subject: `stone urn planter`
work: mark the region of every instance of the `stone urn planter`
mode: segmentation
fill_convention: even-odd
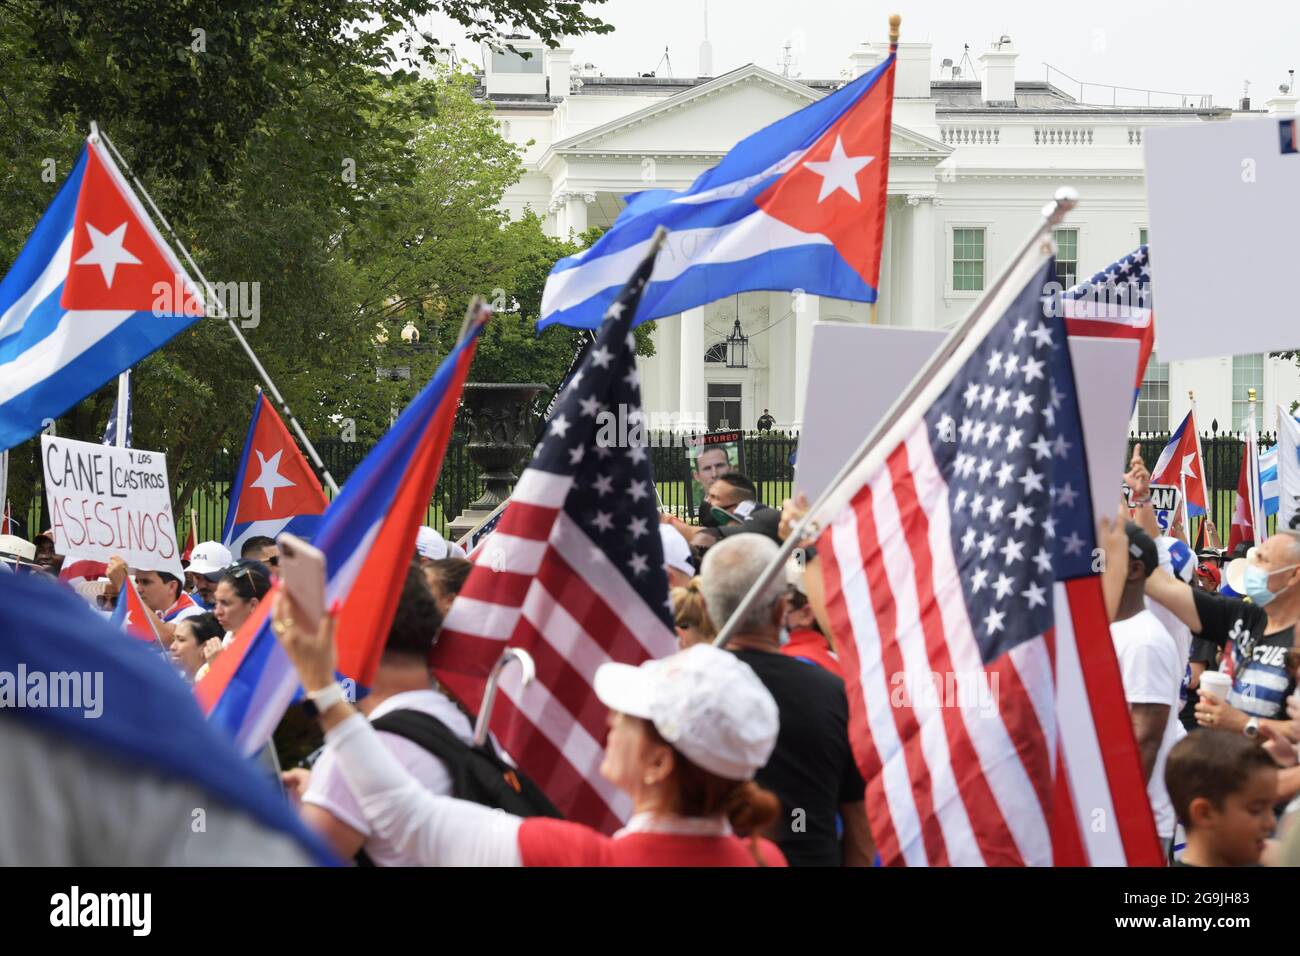
[[[518,479],[516,471],[533,448],[536,435],[537,417],[534,411],[535,398],[548,387],[539,383],[471,383],[464,386],[462,413],[465,417],[470,439],[467,448],[470,459],[480,468],[485,490],[449,527],[453,540],[462,536],[490,514],[509,494]]]

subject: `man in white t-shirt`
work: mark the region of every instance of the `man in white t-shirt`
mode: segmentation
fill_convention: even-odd
[[[473,736],[470,720],[449,697],[433,688],[427,660],[442,620],[419,565],[411,566],[371,691],[357,706],[373,721],[399,710],[415,710],[436,718],[468,745]],[[301,801],[300,813],[305,823],[322,835],[342,859],[354,859],[362,849],[371,862],[378,866],[414,865],[417,861],[400,852],[391,842],[374,835],[357,800],[338,767],[332,753],[327,749],[310,772],[297,768],[282,775],[287,789]],[[393,733],[379,732],[380,740],[419,782],[434,794],[453,795],[453,780],[445,763],[417,744]]]
[[[1116,619],[1111,625],[1111,632],[1158,834],[1167,849],[1175,830],[1175,814],[1164,783],[1164,764],[1169,750],[1185,732],[1177,718],[1179,691],[1186,662],[1180,658],[1177,643],[1155,615],[1145,608],[1144,589],[1146,579],[1158,566],[1158,552],[1154,541],[1132,522],[1126,525],[1128,567]]]

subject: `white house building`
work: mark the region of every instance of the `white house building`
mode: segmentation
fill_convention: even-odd
[[[937,79],[930,44],[902,43],[898,52],[888,187],[889,203],[876,321],[885,325],[944,329],[958,322],[1039,219],[1040,209],[1061,184],[1076,187],[1081,202],[1058,232],[1058,268],[1065,285],[1100,270],[1147,240],[1142,141],[1144,130],[1155,125],[1223,121],[1247,113],[1186,96],[1174,106],[1102,106],[1081,102],[1049,82],[1017,78],[1017,53],[1006,38],[978,58],[980,79]],[[503,136],[522,147],[526,174],[504,199],[511,213],[534,210],[556,236],[614,222],[626,194],[648,188],[685,188],[745,136],[804,106],[882,61],[886,44],[864,44],[853,54],[843,77],[825,81],[789,78],[751,64],[717,77],[608,77],[574,64],[573,50],[521,39],[512,42],[532,57],[485,49],[479,94],[494,106]],[[656,323],[655,355],[642,364],[643,395],[647,411],[698,426],[751,428],[767,408],[782,428],[800,428],[814,322],[869,322],[868,305],[777,291],[737,295]],[[1161,364],[1156,350],[1131,427],[1164,432],[1181,419],[1195,390],[1201,428],[1237,429],[1244,419],[1247,387],[1258,389],[1260,426],[1272,431],[1272,404],[1300,399],[1300,373],[1293,362],[1252,355]],[[725,342],[737,323],[748,338],[747,368],[728,367]],[[1295,113],[1298,98],[1291,91],[1266,101],[1267,113]],[[1224,351],[1230,351],[1234,315],[1224,314]],[[709,73],[707,43],[701,49],[701,73]]]

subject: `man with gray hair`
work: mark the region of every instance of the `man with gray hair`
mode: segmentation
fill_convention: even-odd
[[[780,798],[784,807],[772,834],[791,866],[871,865],[875,854],[864,806],[864,786],[853,757],[847,730],[848,705],[843,681],[826,670],[780,653],[786,599],[784,578],[781,574],[738,621],[726,647],[752,668],[776,700],[781,717],[775,751],[755,780]],[[721,625],[733,616],[747,592],[777,555],[778,545],[766,536],[744,532],[727,538],[707,550],[701,569],[701,587],[711,619]],[[837,814],[842,825],[843,841],[838,835]]]

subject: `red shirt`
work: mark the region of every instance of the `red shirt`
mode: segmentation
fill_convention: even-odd
[[[753,867],[758,865],[751,851],[750,841],[733,835],[705,836],[658,832],[632,832],[610,837],[581,824],[547,818],[525,818],[518,831],[518,845],[523,866],[573,866],[596,867],[634,866],[647,867]],[[760,838],[758,842],[765,866],[786,867],[786,860],[775,844]]]
[[[839,663],[822,634],[812,629],[803,629],[791,632],[789,641],[781,649],[782,654],[797,658],[804,658],[842,678],[843,674]]]

